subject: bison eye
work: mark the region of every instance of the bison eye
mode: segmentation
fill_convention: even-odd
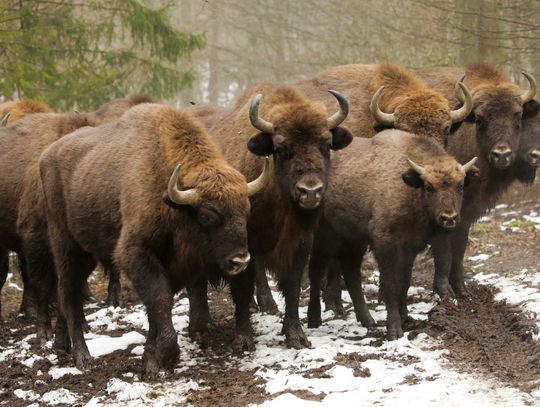
[[[428,183],[426,183],[425,186],[425,190],[429,193],[435,192],[434,191],[434,189],[432,185]]]
[[[200,225],[204,228],[209,228],[215,226],[217,226],[220,222],[220,218],[218,214],[212,210],[205,208],[201,208],[198,213],[197,218],[198,221]]]

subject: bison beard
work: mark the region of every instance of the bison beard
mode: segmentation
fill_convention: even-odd
[[[247,219],[249,212],[248,196],[261,190],[268,181],[270,169],[267,163],[260,178],[246,185],[245,178],[226,163],[201,126],[189,114],[166,106],[145,104],[129,110],[118,122],[94,128],[82,129],[51,145],[40,158],[40,173],[46,194],[49,238],[58,277],[59,322],[55,346],[69,350],[70,345],[77,367],[85,368],[91,359],[84,340],[82,326],[84,318],[80,295],[82,283],[93,269],[97,261],[113,265],[126,272],[147,310],[149,327],[143,362],[146,375],[153,376],[162,368],[172,368],[178,360],[179,350],[171,315],[174,293],[198,277],[235,276],[245,268],[249,259],[247,251]],[[163,190],[167,191],[166,199],[162,200]],[[234,280],[243,278],[241,272]],[[187,190],[180,190],[180,182]]]
[[[473,65],[465,69],[466,76],[465,81],[471,90],[474,104],[473,110],[467,121],[449,138],[448,151],[460,161],[465,161],[474,156],[478,156],[478,164],[481,174],[479,180],[466,189],[462,211],[462,223],[452,233],[438,236],[434,241],[432,246],[435,263],[434,289],[441,297],[466,295],[463,271],[463,258],[467,246],[469,230],[472,224],[489,209],[493,207],[502,194],[516,179],[523,180],[534,178],[535,169],[521,163],[523,159],[516,157],[521,140],[538,138],[538,128],[526,126],[528,134],[524,135],[522,128],[524,122],[538,116],[539,104],[533,99],[536,86],[534,80],[530,75],[526,75],[530,83],[530,90],[524,91],[514,84],[501,72],[489,66],[483,65]],[[464,68],[432,68],[416,71],[431,86],[442,93],[454,104],[460,102],[454,97],[452,78]]]

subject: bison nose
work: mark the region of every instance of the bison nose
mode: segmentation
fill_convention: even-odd
[[[446,228],[452,228],[456,226],[458,221],[458,216],[460,215],[456,212],[443,212],[442,214],[441,212],[439,219],[441,226],[445,227]]]
[[[496,167],[501,168],[501,169],[506,168],[510,166],[512,162],[511,157],[512,159],[512,149],[508,145],[504,144],[500,144],[491,150],[491,154],[492,160]]]
[[[298,202],[300,206],[306,209],[312,209],[318,207],[322,199],[324,186],[321,181],[314,181],[307,183],[301,182],[297,183],[296,188],[296,197]]]
[[[528,161],[530,165],[535,166],[540,166],[540,148],[536,148],[529,153]]]
[[[250,259],[250,254],[247,252],[243,252],[236,255],[228,260],[226,266],[227,264],[226,274],[230,276],[234,276],[246,269],[249,263]]]

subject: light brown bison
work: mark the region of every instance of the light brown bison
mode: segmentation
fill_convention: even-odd
[[[409,287],[413,262],[416,256],[439,230],[451,230],[458,225],[464,186],[470,176],[476,176],[475,158],[462,166],[439,145],[429,138],[395,130],[387,130],[370,139],[355,138],[350,147],[334,157],[323,215],[315,235],[309,269],[311,284],[308,323],[311,328],[321,325],[321,313],[319,295],[321,278],[329,263],[335,259],[339,259],[340,269],[331,269],[328,273],[342,273],[352,298],[357,318],[364,326],[372,326],[374,322],[370,315],[363,296],[359,271],[364,253],[371,247],[379,266],[381,293],[387,307],[387,337],[391,340],[403,335],[402,324],[407,318],[407,291]]]
[[[246,144],[251,153],[260,156],[273,155],[274,169],[268,189],[252,199],[252,211],[249,224],[249,244],[252,261],[244,274],[245,282],[242,293],[235,298],[237,325],[235,347],[254,349],[253,337],[249,316],[249,305],[252,294],[255,264],[261,267],[266,266],[277,273],[278,284],[284,295],[286,306],[283,329],[288,347],[300,348],[311,346],[302,329],[298,314],[301,275],[306,266],[311,247],[313,232],[317,222],[327,186],[332,152],[346,147],[352,141],[352,135],[345,129],[339,126],[348,114],[348,102],[339,92],[331,91],[341,108],[330,116],[323,105],[312,102],[292,87],[265,85],[262,90],[264,96],[258,95],[242,105],[238,104],[219,118],[208,121],[210,133],[230,163],[248,177],[253,177],[260,169],[260,162],[243,148]],[[207,309],[201,306],[207,302],[199,298],[206,296],[205,285],[194,295],[190,294],[191,307],[198,307],[194,314],[205,315],[204,320],[209,318]],[[253,135],[253,127],[260,131]],[[239,100],[245,100],[249,98],[244,95]]]
[[[465,85],[458,80],[464,73],[457,73],[453,80],[457,91],[464,92],[466,96],[464,104],[452,110],[447,100],[437,91],[431,88],[421,79],[411,71],[389,62],[376,65],[352,64],[333,67],[311,78],[293,83],[311,98],[323,101],[328,108],[331,102],[324,90],[331,88],[338,90],[347,96],[351,104],[352,108],[344,124],[357,137],[371,137],[384,128],[395,128],[412,133],[432,137],[443,145],[451,131],[457,129],[458,125],[468,116],[472,107],[470,95]]]
[[[34,113],[18,120],[10,127],[0,129],[0,171],[3,175],[0,181],[0,248],[17,252],[23,257],[23,276],[26,276],[25,291],[37,304],[37,329],[39,339],[43,341],[48,337],[50,326],[48,311],[53,282],[52,261],[47,247],[46,226],[42,193],[38,185],[39,178],[38,165],[39,156],[46,147],[63,136],[79,128],[86,126],[94,126],[100,123],[93,113]],[[112,272],[110,288],[114,291],[119,291],[119,278]],[[125,106],[125,100],[121,99],[108,105],[118,104]],[[113,113],[100,117],[107,120],[113,120]],[[119,115],[120,109],[109,109],[114,111]]]
[[[270,174],[268,158],[262,174],[250,183],[226,162],[204,130],[193,117],[185,112],[158,104],[144,104],[130,110],[119,121],[94,128],[82,129],[57,141],[44,152],[40,160],[40,171],[46,198],[50,242],[58,277],[58,297],[62,318],[55,345],[68,348],[71,341],[76,367],[85,368],[90,356],[83,337],[83,312],[80,294],[82,283],[93,269],[97,260],[108,265],[113,261],[122,270],[126,271],[136,291],[146,306],[149,322],[149,329],[144,356],[145,373],[152,375],[160,369],[175,366],[179,353],[176,334],[171,318],[174,293],[199,276],[214,279],[222,277],[231,279],[233,297],[237,291],[235,277],[245,269],[250,259],[247,241],[247,221],[250,207],[248,196],[255,194],[267,184]]]
[[[451,80],[453,76],[465,71],[465,82],[471,91],[473,99],[473,109],[466,121],[449,139],[448,151],[463,163],[477,155],[480,174],[479,181],[466,190],[461,216],[463,222],[450,234],[441,234],[432,244],[435,266],[434,290],[442,296],[466,295],[463,273],[463,258],[467,244],[470,226],[489,209],[493,207],[502,194],[514,180],[529,178],[535,173],[535,169],[521,164],[523,159],[516,163],[516,157],[520,150],[520,139],[531,141],[540,136],[533,134],[539,130],[535,125],[534,118],[538,116],[539,104],[534,98],[536,93],[536,84],[532,75],[524,73],[530,84],[530,88],[524,91],[510,80],[507,76],[495,68],[485,65],[475,65],[464,68],[434,68],[416,71],[427,83],[446,97],[452,105],[460,103],[453,91]],[[528,134],[522,137],[524,128]],[[526,149],[525,140],[522,148]],[[531,160],[531,155],[524,160]]]
[[[45,103],[29,99],[17,101],[10,101],[0,104],[0,126],[12,125],[16,121],[29,114],[36,113],[43,113],[52,112],[52,109],[48,106]]]

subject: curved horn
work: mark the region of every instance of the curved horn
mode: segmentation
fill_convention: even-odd
[[[73,107],[73,112],[77,114],[80,114],[80,111],[78,109],[74,108]]]
[[[0,127],[6,127],[10,116],[10,112],[7,112],[2,118],[0,122]]]
[[[178,164],[172,174],[169,181],[168,186],[168,195],[171,200],[175,203],[181,205],[189,205],[194,206],[198,202],[200,197],[199,194],[195,188],[183,191],[178,188],[178,181],[179,175],[182,165]]]
[[[253,97],[250,107],[249,112],[249,117],[252,125],[257,129],[265,133],[273,134],[273,124],[259,117],[258,112],[260,101],[262,94],[258,94]]]
[[[420,165],[417,164],[413,161],[409,159],[407,159],[407,161],[411,168],[415,171],[421,176],[424,175],[425,171],[425,168]]]
[[[340,108],[339,110],[327,119],[327,125],[330,130],[340,125],[346,118],[349,112],[349,103],[347,99],[344,95],[337,91],[333,90],[327,91],[332,94],[337,100],[339,104]]]
[[[370,105],[370,110],[373,116],[377,122],[384,125],[393,126],[395,121],[394,114],[389,114],[381,111],[379,107],[379,102],[381,95],[382,91],[384,90],[384,86],[381,86],[373,96]]]
[[[461,108],[454,110],[450,112],[451,119],[453,123],[460,122],[464,120],[469,114],[473,108],[473,103],[472,96],[468,88],[463,82],[465,76],[464,74],[456,84],[455,90],[456,96],[463,104]]]
[[[536,95],[536,81],[534,77],[529,73],[525,71],[522,71],[522,73],[527,79],[529,83],[529,90],[525,92],[525,93],[521,95],[521,100],[522,104],[524,104],[532,100],[533,100]]]
[[[270,179],[271,174],[270,163],[271,162],[269,157],[265,157],[265,160],[262,172],[258,178],[252,181],[247,184],[247,196],[251,196],[259,192],[266,187]]]
[[[466,164],[460,165],[461,169],[466,173],[474,166],[477,160],[477,157],[475,157],[468,162]]]

